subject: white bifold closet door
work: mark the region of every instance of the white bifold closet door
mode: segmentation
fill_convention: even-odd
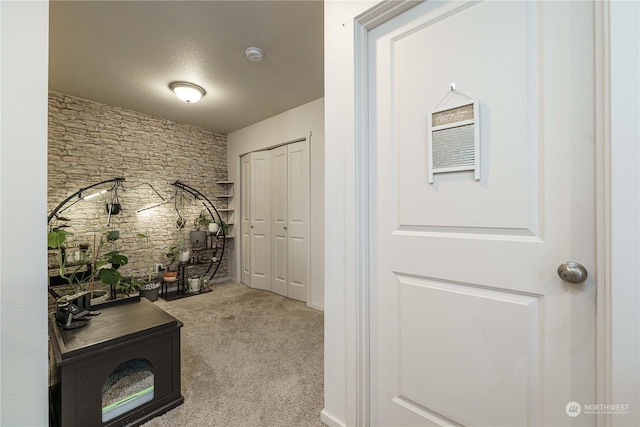
[[[242,281],[253,288],[270,290],[270,259],[269,255],[270,249],[270,181],[269,177],[270,159],[269,152],[263,151],[246,154],[241,160],[241,185],[242,235]]]
[[[308,298],[310,275],[310,223],[310,201],[309,192],[310,184],[309,151],[308,141],[305,140],[265,151],[251,153],[243,156],[241,164],[242,218],[242,282],[254,288],[269,290],[284,296],[306,302]],[[268,226],[265,231],[265,219]]]
[[[308,141],[304,140],[271,150],[272,207],[271,212],[271,290],[284,296],[306,302],[309,288],[310,274],[310,244],[309,240],[310,230],[309,218],[310,214],[310,200],[309,196],[310,180]]]

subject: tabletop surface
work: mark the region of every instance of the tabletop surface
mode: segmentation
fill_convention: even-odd
[[[50,321],[51,339],[55,341],[59,350],[59,355],[62,360],[91,351],[95,351],[157,330],[182,326],[181,322],[145,298],[141,298],[137,301],[100,309],[101,315],[92,316],[87,325],[77,329],[66,330],[57,325],[53,314],[50,315]]]

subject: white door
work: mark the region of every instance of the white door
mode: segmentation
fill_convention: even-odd
[[[283,146],[270,150],[271,160],[271,275],[271,291],[287,297],[287,286],[288,276],[287,267],[288,263],[287,244],[287,216],[288,182],[287,177],[288,171],[287,163],[288,159],[287,154],[287,146]]]
[[[574,401],[581,405],[595,403],[595,338],[594,146],[593,5],[588,2],[434,2],[426,1],[368,32],[370,185],[370,333],[370,425],[381,426],[462,425],[496,426],[595,425],[595,415],[576,413]],[[454,102],[476,97],[480,106],[480,179],[476,181],[472,172],[439,173],[430,185],[427,172],[428,121],[432,110],[444,100],[454,82],[457,92],[450,94]],[[583,284],[570,284],[558,278],[557,267],[569,259],[583,264],[590,274]]]
[[[250,284],[252,288],[270,290],[270,237],[270,201],[269,168],[270,164],[268,151],[250,153],[250,227]]]
[[[310,219],[310,182],[309,147],[307,140],[287,145],[288,164],[288,207],[287,211],[288,223],[287,231],[288,237],[288,278],[287,297],[306,302],[308,298],[310,275]]]
[[[250,215],[251,211],[250,201],[251,175],[251,168],[250,155],[246,155],[241,158],[241,236],[241,282],[251,287],[251,260],[250,256],[251,246],[251,219]]]

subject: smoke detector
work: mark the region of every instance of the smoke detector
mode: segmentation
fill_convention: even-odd
[[[259,48],[255,47],[248,47],[245,52],[247,59],[252,62],[261,62],[263,59],[264,55],[263,51]]]

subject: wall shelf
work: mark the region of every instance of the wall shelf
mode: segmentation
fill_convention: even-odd
[[[226,208],[217,209],[220,214],[224,216],[223,220],[228,224],[226,239],[232,242],[234,238],[233,231],[233,217],[234,209],[226,207]],[[226,194],[222,194],[215,196],[219,199],[226,199],[228,204],[234,196],[233,186],[234,182],[230,181],[222,180],[217,182],[217,184],[225,186],[225,190]]]

